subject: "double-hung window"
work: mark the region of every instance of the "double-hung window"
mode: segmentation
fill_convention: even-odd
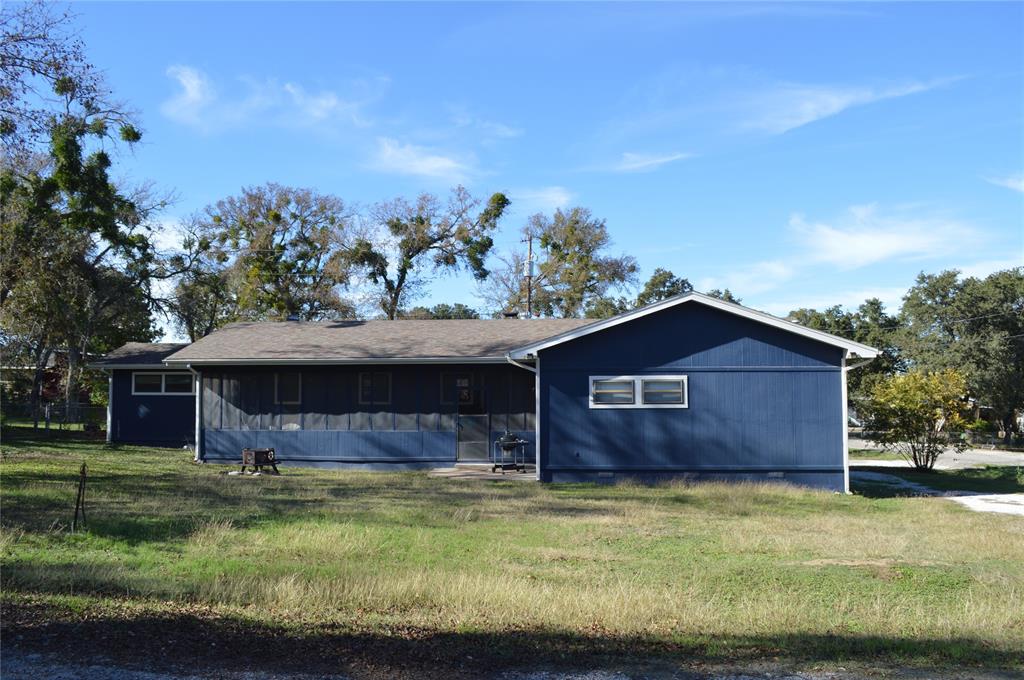
[[[640,375],[638,376],[590,376],[589,408],[688,408],[688,387],[686,375]]]

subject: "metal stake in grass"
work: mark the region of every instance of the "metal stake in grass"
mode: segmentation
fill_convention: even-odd
[[[79,525],[79,517],[81,517],[81,526],[84,528],[86,524],[86,517],[84,505],[87,474],[87,465],[83,462],[80,469],[80,475],[74,516],[71,527],[73,533],[76,531]]]

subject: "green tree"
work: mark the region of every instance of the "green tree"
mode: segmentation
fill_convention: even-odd
[[[414,202],[398,199],[376,205],[371,219],[377,228],[377,235],[358,237],[348,255],[348,261],[363,272],[374,289],[373,295],[386,318],[396,319],[405,305],[420,293],[432,274],[467,267],[478,281],[488,277],[485,260],[493,245],[492,235],[510,202],[502,193],[494,193],[481,210],[479,200],[472,197],[464,187],[458,186],[452,192],[447,203],[443,204],[432,194],[423,194]]]
[[[638,295],[635,303],[638,308],[693,291],[693,287],[687,279],[675,276],[671,271],[661,268],[657,268]]]
[[[533,215],[523,233],[524,237],[535,239],[538,245],[534,252],[538,257],[530,285],[531,306],[534,315],[556,317],[577,317],[603,314],[614,303],[602,302],[613,289],[635,282],[637,271],[636,259],[627,255],[614,256],[607,253],[612,243],[605,220],[595,218],[587,208],[577,207],[565,211],[557,210],[551,218],[541,214]],[[500,259],[503,265],[480,291],[482,295],[495,310],[525,312],[527,299],[526,256],[519,249]]]
[[[851,401],[861,399],[879,379],[902,370],[904,362],[896,343],[899,332],[899,319],[885,313],[883,304],[877,297],[865,301],[855,312],[847,312],[839,304],[821,311],[804,308],[790,312],[787,318],[804,326],[875,347],[880,350],[880,355],[869,363],[849,372],[847,378]]]
[[[229,287],[228,297],[236,306],[234,314],[248,320],[296,318],[310,320],[353,317],[355,307],[338,292],[350,282],[349,254],[356,236],[353,217],[340,198],[306,189],[293,188],[269,183],[262,186],[244,188],[239,196],[226,198],[207,208],[204,214],[196,218],[192,229],[195,242],[190,248],[202,256],[191,260],[203,273],[185,277],[179,292],[186,296],[178,301],[177,308],[191,313],[196,311],[189,294],[202,295]],[[216,325],[221,309],[205,309],[204,315]],[[200,332],[206,324],[200,323],[193,329]],[[223,274],[214,265],[224,267]]]
[[[450,304],[444,303],[439,303],[430,308],[419,306],[413,308],[407,312],[400,313],[400,318],[407,319],[479,319],[480,315],[476,310],[461,303]]]
[[[887,448],[896,452],[917,469],[931,470],[939,456],[947,449],[962,450],[967,446],[966,441],[955,434],[964,425],[960,413],[963,407],[967,384],[963,375],[951,369],[930,373],[916,370],[882,379],[872,387],[869,398],[863,405],[866,418],[866,425],[872,439]]]
[[[1024,406],[1024,266],[994,273],[983,279],[973,278],[961,279],[957,270],[945,271],[935,275],[921,274],[905,298],[901,313],[904,328],[897,339],[910,365],[927,370],[956,368],[966,375],[969,393],[985,406],[991,407],[997,415],[1007,444],[1018,430],[1017,415]]]
[[[708,290],[705,294],[711,297],[717,298],[735,304],[741,304],[742,300],[734,295],[728,288],[722,289],[716,289]]]

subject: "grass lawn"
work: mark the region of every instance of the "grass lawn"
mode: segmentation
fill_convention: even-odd
[[[908,481],[926,486],[937,491],[967,491],[988,494],[1024,493],[1024,467],[1006,466],[989,466],[965,469],[920,471],[912,468],[877,466],[858,466],[857,471],[875,472],[899,477]],[[854,481],[854,491],[866,496],[914,495],[910,490],[898,489],[888,485]]]
[[[72,637],[79,648],[103,648],[108,655],[176,656],[214,665],[233,647],[248,649],[263,666],[276,659],[370,676],[473,675],[497,669],[609,663],[734,664],[773,662],[812,667],[868,668],[877,664],[1024,669],[1024,520],[973,511],[940,499],[849,496],[766,485],[587,486],[438,479],[422,473],[373,473],[288,469],[280,478],[223,476],[223,468],[190,464],[187,451],[106,446],[73,433],[36,440],[30,430],[4,430],[0,474],[2,573],[5,640],[15,631],[27,645]],[[87,531],[69,534],[78,465],[88,462]]]
[[[876,460],[905,460],[901,455],[890,451],[875,449],[850,449],[849,456],[852,459],[867,460],[865,459]]]

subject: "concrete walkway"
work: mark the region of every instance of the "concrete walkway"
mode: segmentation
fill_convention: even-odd
[[[523,481],[536,481],[536,472],[533,466],[528,466],[525,472],[509,470],[504,472],[500,471],[493,472],[490,464],[484,465],[461,465],[451,468],[443,468],[433,469],[428,472],[428,476],[462,480]]]

